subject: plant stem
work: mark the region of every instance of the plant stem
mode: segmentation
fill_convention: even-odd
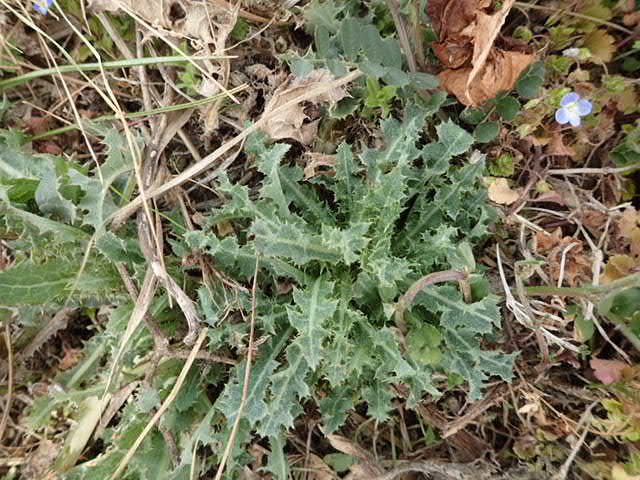
[[[640,272],[618,280],[613,281],[602,285],[595,286],[575,287],[577,288],[565,287],[539,286],[527,287],[525,289],[526,294],[532,296],[536,296],[559,295],[573,297],[585,297],[607,293],[618,289],[633,286],[640,285]]]
[[[15,77],[0,82],[0,91],[6,89],[21,85],[39,77],[47,76],[59,73],[65,73],[91,71],[105,69],[124,68],[165,63],[189,62],[190,59],[181,56],[166,56],[162,57],[153,57],[129,59],[98,63],[100,62],[91,63],[63,65],[56,67],[44,69],[40,69]],[[234,58],[229,56],[205,56],[197,57],[191,60],[211,59],[223,59]]]
[[[571,16],[607,26],[614,29],[621,31],[631,36],[634,32],[626,28],[611,22],[587,15],[554,7],[538,5],[530,3],[515,1],[514,6],[525,8],[548,11],[560,12],[566,15]]]
[[[151,116],[201,106],[214,101],[226,95],[223,93],[195,101],[177,105],[173,105],[145,111],[127,113],[124,117],[130,119]],[[73,130],[80,129],[82,126],[76,123],[67,126],[48,131],[30,138],[29,141],[35,141],[57,135],[63,134]],[[104,115],[91,120],[91,122],[96,122],[114,120],[120,118],[116,115]],[[236,93],[245,89],[247,85],[243,85],[228,91],[231,93]]]

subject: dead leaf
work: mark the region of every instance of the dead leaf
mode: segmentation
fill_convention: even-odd
[[[611,470],[611,480],[640,480],[640,475],[629,475],[626,471],[624,466],[620,464],[615,464]]]
[[[137,20],[139,19],[156,28],[162,30],[162,34],[174,37],[196,39],[206,43],[213,43],[218,51],[225,48],[226,39],[235,25],[237,13],[231,8],[225,8],[214,2],[202,2],[190,0],[183,0],[179,2],[167,2],[163,0],[90,0],[89,5],[89,10],[94,13],[107,12],[126,12]],[[174,7],[175,3],[179,8]]]
[[[520,75],[534,60],[534,56],[519,52],[502,50],[495,47],[494,43],[515,0],[506,0],[500,10],[490,15],[485,10],[492,4],[491,0],[437,0],[428,2],[427,12],[432,20],[432,24],[438,33],[440,41],[433,44],[434,51],[441,61],[448,69],[441,73],[439,77],[445,89],[456,96],[466,106],[476,106],[496,96],[499,92],[511,90]]]
[[[60,447],[50,440],[44,439],[39,443],[38,449],[32,452],[29,456],[25,465],[22,467],[21,478],[25,480],[54,480],[59,477],[53,470],[53,465],[55,460],[59,453]]]
[[[64,371],[69,369],[76,365],[83,357],[83,350],[74,348],[63,344],[63,349],[64,355],[58,365],[59,369]]]
[[[588,48],[591,53],[591,58],[597,62],[604,63],[611,61],[616,50],[614,45],[615,39],[603,29],[595,30],[584,37],[584,47]]]
[[[520,196],[520,192],[515,190],[511,189],[506,178],[498,178],[488,186],[488,195],[491,200],[499,204],[505,205],[509,205],[517,201]]]
[[[594,376],[603,383],[607,385],[616,382],[622,378],[624,369],[628,367],[627,363],[615,360],[607,360],[595,358],[590,359],[590,365],[594,372]]]
[[[335,175],[335,171],[336,155],[331,155],[314,152],[307,152],[306,155],[310,160],[304,168],[304,179],[307,180],[321,174],[331,175]],[[326,169],[321,169],[321,167],[329,167]]]
[[[626,86],[624,91],[611,95],[611,98],[615,103],[618,110],[626,114],[632,114],[637,110],[638,106],[638,96],[636,92],[635,87],[632,83]]]
[[[515,52],[508,52],[497,49],[493,49],[491,56],[479,74],[477,79],[470,86],[468,96],[466,92],[467,82],[473,68],[451,69],[445,70],[439,74],[439,78],[444,88],[457,97],[460,102],[468,106],[477,106],[495,97],[499,92],[511,90],[520,76],[536,58],[531,55]]]
[[[338,480],[339,476],[318,456],[312,453],[310,453],[306,458],[306,468],[308,469],[307,478],[310,480]]]
[[[546,264],[544,269],[556,284],[562,274],[563,282],[570,286],[575,286],[590,276],[592,263],[589,253],[585,253],[584,245],[581,240],[568,236],[563,236],[561,228],[558,228],[552,233],[541,231],[536,233],[534,237],[534,248],[537,253],[546,257]]]
[[[604,268],[603,274],[600,281],[604,284],[620,279],[624,278],[631,274],[640,272],[640,259],[631,257],[628,255],[615,255],[610,257]]]
[[[305,123],[308,118],[304,111],[304,105],[299,103],[288,107],[266,121],[263,130],[274,140],[285,138],[294,139],[304,144],[310,144],[317,133],[317,120]],[[275,90],[265,107],[264,115],[266,115],[306,92],[333,81],[335,77],[327,70],[321,69],[313,71],[301,79],[292,75]],[[347,95],[343,87],[339,87],[317,96],[312,99],[313,103],[327,102],[331,107]]]
[[[623,21],[624,25],[631,27],[635,26],[639,24],[640,24],[640,10],[638,10],[638,11],[626,14],[623,17]]]
[[[572,148],[565,145],[563,135],[558,132],[554,132],[551,141],[548,146],[547,150],[547,154],[551,155],[564,156],[569,156],[571,157],[575,155],[575,150]]]
[[[483,69],[488,59],[497,36],[505,21],[507,16],[513,5],[514,0],[506,0],[503,4],[500,10],[493,15],[489,15],[480,10],[476,14],[476,23],[473,46],[472,70],[469,74],[465,90],[465,94],[468,100],[473,103],[469,90],[471,84]]]

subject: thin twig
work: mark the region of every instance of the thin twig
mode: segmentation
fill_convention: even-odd
[[[417,72],[417,65],[409,39],[405,25],[400,12],[399,7],[395,0],[386,0],[387,5],[394,21],[398,35],[401,47],[404,52],[408,62],[409,70],[413,73]]]
[[[4,338],[7,351],[7,356],[8,372],[6,400],[4,410],[0,424],[0,445],[4,436],[4,435],[10,412],[13,399],[13,385],[14,381],[13,374],[13,356],[11,342],[9,322],[7,321],[5,324]]]
[[[607,167],[597,168],[582,168],[560,169],[554,169],[548,170],[547,174],[556,175],[592,174],[601,175],[605,175],[621,173],[640,169],[640,162],[629,166],[614,168]]]
[[[567,476],[570,468],[577,454],[584,443],[586,436],[589,431],[588,425],[584,428],[580,437],[573,447],[571,452],[557,473],[553,476],[552,480],[564,480]],[[598,399],[590,404],[586,411],[582,415],[576,428],[577,430],[586,423],[588,418],[590,417],[591,411],[599,402]]]
[[[611,28],[616,29],[629,35],[633,35],[634,32],[617,24],[591,16],[555,7],[539,5],[522,2],[514,2],[514,5],[521,8],[556,12],[582,19],[608,26]]]
[[[246,402],[248,394],[250,380],[251,368],[254,344],[254,334],[256,314],[256,297],[258,269],[258,259],[256,263],[252,287],[252,298],[249,336],[247,354],[247,359],[244,374],[242,395],[240,404],[237,411],[232,430],[214,480],[221,480],[227,461],[232,449]]]
[[[135,454],[137,450],[148,434],[173,402],[182,386],[198,353],[208,333],[208,328],[204,328],[200,333],[200,335],[191,351],[190,355],[187,359],[178,378],[171,391],[156,413],[143,430],[134,443],[129,449],[116,470],[110,478],[114,480],[120,477]]]

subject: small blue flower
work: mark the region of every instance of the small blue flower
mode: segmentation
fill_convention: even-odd
[[[39,4],[37,0],[34,4],[33,6],[35,10],[44,15],[47,15],[49,8],[53,5],[54,1],[55,0],[45,0],[45,4],[44,6]]]
[[[572,126],[577,127],[581,124],[581,117],[590,114],[592,110],[592,105],[590,101],[583,99],[576,92],[572,92],[565,95],[562,99],[560,105],[562,106],[556,111],[555,118],[561,124],[570,123]]]

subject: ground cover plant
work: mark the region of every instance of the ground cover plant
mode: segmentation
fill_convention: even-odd
[[[640,153],[637,83],[640,7],[635,0],[505,1],[455,0],[123,1],[0,1],[0,320],[2,324],[0,471],[4,478],[148,479],[588,478],[626,480],[640,477],[638,367],[640,344],[640,219],[637,188]]]

